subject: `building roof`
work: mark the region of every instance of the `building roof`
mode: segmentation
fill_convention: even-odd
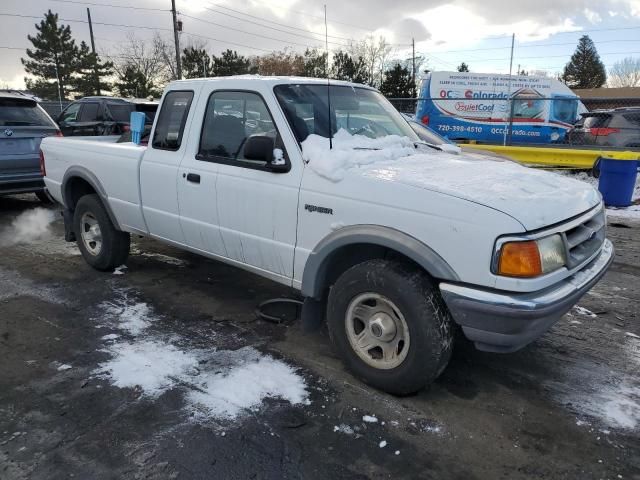
[[[583,89],[574,89],[573,92],[580,97],[584,99],[595,98],[640,98],[640,87],[625,87],[621,88],[605,88]]]

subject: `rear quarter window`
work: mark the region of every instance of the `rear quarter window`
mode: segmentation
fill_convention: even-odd
[[[190,108],[191,103],[194,95],[192,91],[171,91],[166,94],[161,107],[154,132],[152,143],[152,147],[156,149],[169,150],[177,151],[180,147],[186,121]]]
[[[34,101],[15,99],[6,99],[0,98],[0,126],[41,126],[54,127],[55,125],[41,107]]]
[[[126,104],[109,104],[107,107],[113,120],[117,122],[123,122],[127,123],[130,122],[130,115],[133,110],[134,112],[134,106]]]

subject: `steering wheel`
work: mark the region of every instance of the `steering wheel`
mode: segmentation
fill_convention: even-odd
[[[385,136],[389,134],[387,130],[383,126],[379,125],[375,122],[372,121],[361,127],[351,134],[353,135],[357,135],[368,131],[373,135],[368,135],[365,133],[365,136],[372,138],[376,138],[379,136]]]

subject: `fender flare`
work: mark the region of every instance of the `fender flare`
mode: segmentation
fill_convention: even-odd
[[[411,236],[393,228],[375,225],[356,225],[342,228],[333,232],[320,241],[308,257],[304,269],[301,287],[302,296],[318,299],[322,296],[325,285],[327,272],[332,254],[343,247],[354,244],[370,244],[388,248],[404,255],[418,264],[434,278],[455,282],[460,280],[453,268],[436,252],[425,244]]]
[[[61,190],[65,208],[72,211],[70,207],[72,204],[72,199],[71,192],[68,186],[69,181],[74,178],[80,178],[89,183],[99,196],[106,211],[111,221],[117,230],[121,230],[120,226],[114,214],[108,201],[108,196],[104,188],[96,175],[86,168],[81,166],[73,166],[68,168],[63,177]]]

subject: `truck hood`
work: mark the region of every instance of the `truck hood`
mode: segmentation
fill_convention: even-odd
[[[561,222],[586,211],[600,203],[601,199],[599,192],[586,183],[557,174],[525,167],[509,160],[470,153],[450,153],[423,146],[417,146],[409,138],[392,135],[374,139],[359,135],[352,135],[341,129],[335,134],[332,147],[326,138],[311,134],[302,144],[304,159],[312,170],[329,181],[338,183],[347,176],[354,175],[385,182],[394,182],[445,194],[479,204],[503,212],[520,222],[526,230],[533,230]]]
[[[518,221],[528,230],[534,230],[561,222],[586,211],[599,204],[601,200],[600,194],[590,185],[559,174],[528,168],[513,162],[466,154],[454,155],[438,152],[427,154],[413,155],[387,162],[379,162],[358,168],[359,172],[366,177],[396,182],[441,193],[474,202],[505,213]]]

